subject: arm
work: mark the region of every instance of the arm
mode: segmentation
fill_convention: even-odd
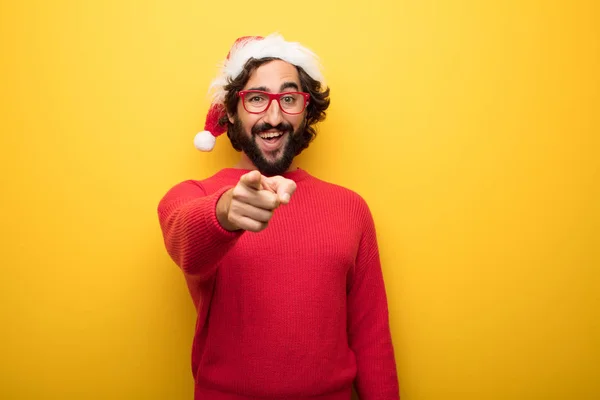
[[[231,187],[224,187],[212,194],[207,195],[202,187],[197,182],[187,181],[174,186],[161,200],[158,207],[158,216],[163,235],[165,245],[168,253],[176,264],[187,274],[198,276],[202,281],[209,278],[216,272],[216,266],[221,259],[235,243],[243,231],[229,231],[223,228],[217,218],[217,204],[226,191],[230,191]]]
[[[399,388],[393,347],[389,325],[389,318],[387,300],[379,256],[375,230],[371,214],[368,209],[365,213],[362,236],[354,270],[349,278],[348,307],[348,326],[349,344],[356,356],[358,369],[355,385],[360,400],[399,400]]]
[[[282,204],[287,204],[297,185],[292,181],[278,176],[269,178],[263,176],[257,171],[251,171],[241,177],[236,186],[226,186],[211,194],[207,195],[199,183],[192,181],[183,182],[172,188],[159,203],[158,214],[166,248],[170,256],[186,274],[198,276],[200,280],[208,279],[215,273],[217,264],[245,231],[258,232],[266,228],[275,208]]]

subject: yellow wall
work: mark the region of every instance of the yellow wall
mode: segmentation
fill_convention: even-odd
[[[192,389],[189,356],[194,323],[193,308],[180,273],[165,253],[155,212],[158,200],[173,183],[190,178],[203,178],[237,160],[225,137],[219,138],[215,152],[205,155],[194,150],[191,139],[202,126],[208,102],[205,89],[235,37],[279,31],[292,40],[299,40],[321,55],[332,90],[332,106],[318,138],[301,158],[301,166],[319,176],[359,191],[371,205],[379,233],[403,398],[409,400],[600,399],[599,169],[600,51],[599,7],[595,1],[456,1],[371,0],[364,4],[317,0],[297,2],[261,1],[19,1],[1,0],[0,5],[0,147],[1,151],[0,399],[191,399]]]

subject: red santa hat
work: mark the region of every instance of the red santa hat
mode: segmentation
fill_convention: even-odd
[[[235,42],[221,66],[219,75],[214,79],[210,86],[212,93],[211,104],[206,117],[204,131],[197,133],[194,139],[194,144],[197,149],[203,151],[211,151],[214,147],[217,137],[227,131],[227,126],[221,126],[218,122],[221,118],[227,115],[224,104],[226,94],[225,87],[229,81],[238,77],[247,61],[251,58],[257,59],[268,58],[277,58],[302,68],[311,78],[321,83],[322,87],[326,87],[318,58],[313,52],[298,43],[285,41],[281,35],[275,33],[265,37],[257,36],[247,36],[238,38]]]

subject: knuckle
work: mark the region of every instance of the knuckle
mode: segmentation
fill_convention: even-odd
[[[276,196],[272,193],[263,192],[260,199],[261,203],[261,208],[269,210],[271,210],[275,208],[276,198]]]
[[[240,203],[238,200],[234,199],[233,199],[230,204],[228,215],[232,216],[236,216],[240,214]]]
[[[228,221],[233,224],[239,225],[239,216],[234,210],[230,210],[230,211],[227,216]]]
[[[252,226],[249,222],[245,221],[242,219],[240,219],[238,223],[237,221],[237,226],[244,230],[251,230]]]
[[[262,222],[264,223],[268,223],[272,217],[273,216],[273,212],[271,211],[265,211],[264,216],[263,214]]]
[[[279,205],[279,201],[278,196],[276,193],[269,193],[269,201],[270,209],[274,209]]]
[[[236,185],[233,190],[232,193],[232,197],[235,199],[239,199],[243,197],[245,193],[244,189],[239,185]]]
[[[255,233],[259,232],[263,230],[267,227],[268,223],[264,222],[254,221],[248,225],[248,230]]]

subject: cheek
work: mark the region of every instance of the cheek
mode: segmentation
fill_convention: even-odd
[[[293,117],[288,120],[292,125],[295,131],[296,130],[297,130],[305,119],[305,115],[303,113],[302,115]]]
[[[242,114],[238,114],[239,121],[240,121],[245,133],[249,134],[254,126],[255,126],[258,121],[259,123],[259,118],[251,114],[244,113]]]

